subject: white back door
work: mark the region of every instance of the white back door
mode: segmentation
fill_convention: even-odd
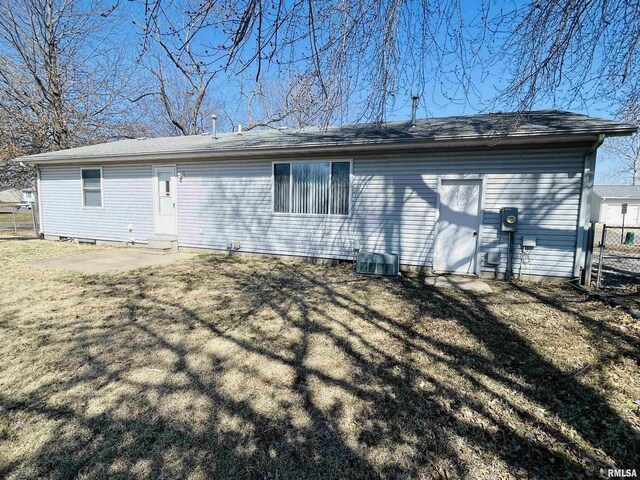
[[[452,180],[442,179],[439,194],[439,212],[437,234],[434,247],[434,271],[445,273],[476,274],[476,260],[478,236],[480,225],[480,210],[481,180]]]
[[[177,235],[176,199],[176,166],[154,166],[153,170],[155,225],[155,233],[165,235]]]

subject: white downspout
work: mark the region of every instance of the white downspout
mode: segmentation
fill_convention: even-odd
[[[44,234],[43,219],[42,199],[41,178],[41,172],[39,166],[40,165],[36,165],[36,175],[37,173],[36,182],[36,203],[38,211],[38,216],[39,224],[38,226],[39,234],[42,235]]]
[[[595,153],[605,140],[605,134],[599,134],[598,138],[586,153],[584,157],[583,164],[581,188],[578,217],[578,224],[574,262],[574,269],[573,276],[576,278],[580,276],[580,269],[584,264],[586,249],[586,241],[587,235],[585,235],[587,225],[590,221],[590,200],[589,196],[593,189],[595,170]]]

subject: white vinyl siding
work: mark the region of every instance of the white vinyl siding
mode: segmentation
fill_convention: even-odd
[[[40,192],[42,203],[42,229],[45,234],[62,236],[108,240],[145,242],[153,233],[154,224],[153,213],[153,183],[151,177],[151,165],[105,165],[102,169],[102,208],[83,208],[81,189],[81,170],[76,166],[40,166]]]
[[[291,255],[352,259],[354,241],[359,241],[361,249],[399,253],[402,264],[431,267],[436,213],[438,176],[462,174],[486,175],[486,186],[482,233],[483,241],[479,249],[481,270],[493,271],[493,267],[484,263],[488,250],[496,249],[504,253],[499,272],[504,272],[507,237],[499,232],[499,211],[502,206],[520,207],[520,230],[516,235],[516,246],[525,234],[537,236],[537,245],[521,273],[570,277],[573,271],[582,165],[584,151],[552,151],[430,156],[365,156],[353,158],[350,216],[315,215],[303,216],[273,214],[272,164],[265,160],[199,162],[185,163],[178,167],[186,173],[183,182],[178,186],[180,243],[186,246],[225,249],[229,242],[240,241],[242,251]],[[514,271],[518,273],[520,266],[520,248],[514,254]]]
[[[277,188],[274,182],[274,162],[268,159],[179,162],[177,168],[184,176],[177,186],[179,245],[225,250],[230,242],[240,242],[240,251],[262,253],[344,259],[352,259],[354,242],[358,241],[362,250],[398,253],[402,264],[429,267],[432,263],[439,177],[464,174],[484,176],[484,207],[479,252],[481,269],[488,272],[495,269],[485,261],[487,252],[494,250],[503,252],[499,273],[505,271],[507,236],[499,232],[501,206],[520,208],[519,229],[515,237],[514,273],[520,272],[520,243],[524,235],[536,236],[537,246],[522,263],[522,274],[571,277],[573,273],[584,149],[553,150],[549,149],[430,155],[372,155],[354,157],[350,166],[349,215],[277,214]],[[104,209],[83,211],[78,195],[71,195],[69,185],[78,185],[78,167],[41,167],[44,227],[45,234],[124,240],[134,235],[140,241],[153,233],[153,197],[150,165],[115,165],[104,167]],[[128,223],[135,227],[133,235],[126,230]],[[341,182],[334,188],[345,188]]]

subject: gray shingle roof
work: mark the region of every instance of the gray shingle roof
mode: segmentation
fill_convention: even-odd
[[[620,185],[594,185],[594,192],[602,198],[610,198],[633,199],[640,199],[640,186]]]
[[[360,124],[330,127],[324,130],[316,128],[250,131],[241,134],[231,133],[219,134],[215,140],[209,134],[186,136],[124,140],[23,157],[15,160],[37,163],[50,161],[85,160],[126,157],[131,158],[140,157],[156,158],[173,154],[221,156],[226,152],[260,153],[267,150],[326,149],[367,145],[411,145],[416,143],[487,139],[519,138],[532,136],[602,134],[610,135],[629,135],[635,131],[635,126],[563,111],[546,110],[517,113],[503,113],[420,119],[413,128],[409,121],[391,122],[380,124]]]

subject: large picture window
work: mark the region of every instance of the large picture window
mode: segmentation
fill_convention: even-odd
[[[85,207],[102,207],[102,170],[99,168],[93,168],[89,169],[81,169],[83,205]]]
[[[274,189],[273,208],[275,213],[315,214],[349,215],[350,183],[350,162],[344,162],[318,161],[320,162],[274,163]]]

